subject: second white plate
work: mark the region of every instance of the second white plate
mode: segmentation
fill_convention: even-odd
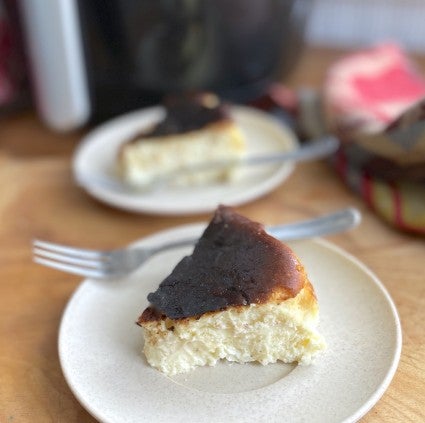
[[[288,177],[294,167],[293,163],[272,164],[257,166],[249,166],[241,168],[238,173],[238,178],[233,182],[186,188],[163,188],[157,191],[138,193],[123,192],[112,185],[99,183],[99,181],[114,177],[114,169],[118,148],[137,133],[162,119],[164,115],[163,107],[153,107],[130,113],[112,120],[89,133],[84,139],[74,155],[73,168],[76,179],[90,195],[112,206],[131,211],[164,215],[174,215],[204,213],[212,211],[221,203],[236,206],[253,200],[273,190]],[[297,139],[290,129],[266,113],[251,108],[240,106],[232,106],[231,113],[243,132],[247,142],[247,155],[258,155],[293,150],[298,147]]]
[[[306,240],[290,244],[302,261],[315,288],[320,307],[320,330],[328,343],[328,350],[310,366],[298,366],[279,363],[266,366],[220,363],[216,366],[199,368],[189,373],[169,378],[149,366],[142,353],[142,330],[134,323],[147,304],[147,294],[155,290],[160,282],[190,248],[183,248],[162,253],[152,258],[135,274],[117,281],[100,281],[86,280],[74,294],[67,307],[60,326],[59,353],[63,372],[71,389],[85,408],[101,421],[109,423],[156,422],[303,422],[328,423],[355,422],[377,402],[390,383],[398,364],[401,347],[401,331],[398,316],[392,300],[378,279],[356,259],[329,243],[318,240]],[[193,236],[199,236],[205,226],[199,224],[181,227],[159,233],[140,242],[146,246]]]

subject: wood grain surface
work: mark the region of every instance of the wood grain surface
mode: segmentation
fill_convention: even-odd
[[[76,400],[67,385],[60,368],[57,347],[58,326],[65,306],[81,278],[36,265],[31,262],[30,241],[35,237],[66,243],[98,248],[117,247],[162,229],[186,223],[208,220],[210,216],[166,217],[132,214],[105,206],[87,195],[73,183],[70,170],[72,153],[82,133],[58,135],[44,128],[31,112],[11,116],[0,123],[0,422],[95,422]],[[425,422],[423,402],[425,398],[425,239],[399,232],[382,221],[366,208],[359,198],[341,183],[331,168],[324,161],[298,165],[290,178],[276,190],[262,198],[238,208],[241,213],[266,224],[281,223],[314,216],[350,205],[357,207],[364,213],[361,226],[349,232],[327,238],[366,264],[382,281],[394,300],[400,315],[403,332],[403,346],[400,364],[391,385],[381,399],[361,421],[366,422]],[[306,51],[300,64],[288,82],[293,86],[320,86],[326,67],[342,53],[311,49]],[[425,62],[419,58],[417,63],[425,69]]]

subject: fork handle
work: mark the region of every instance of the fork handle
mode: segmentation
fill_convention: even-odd
[[[339,142],[337,138],[331,135],[327,135],[322,137],[301,145],[300,147],[294,150],[286,152],[274,152],[268,155],[256,156],[249,156],[243,159],[236,164],[248,165],[252,165],[272,163],[279,163],[289,161],[299,162],[323,158],[335,152],[339,146]]]
[[[320,217],[291,224],[287,224],[274,226],[270,226],[265,228],[268,233],[278,239],[283,240],[287,240],[302,239],[332,234],[347,230],[356,226],[360,223],[361,215],[357,209],[353,208],[348,208]],[[153,253],[195,244],[199,238],[187,238],[180,240],[171,242],[152,249]]]
[[[266,227],[266,231],[271,235],[278,239],[285,240],[303,239],[317,236],[328,235],[347,230],[356,226],[361,222],[361,214],[356,208],[346,208],[331,214],[326,215],[321,217],[292,224],[288,224]]]

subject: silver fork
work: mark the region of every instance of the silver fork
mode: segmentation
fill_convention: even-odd
[[[195,244],[198,239],[188,238],[152,247],[133,247],[104,251],[91,250],[67,246],[39,240],[33,240],[33,258],[34,262],[66,272],[96,279],[105,279],[127,275],[139,267],[150,257],[160,252],[171,249]],[[360,212],[353,208],[348,208],[317,218],[296,223],[265,227],[270,235],[282,240],[289,240],[309,238],[317,236],[327,235],[347,230],[359,224],[361,217]]]
[[[208,162],[197,165],[191,165],[180,169],[176,169],[165,174],[157,176],[148,186],[138,186],[129,184],[124,182],[115,176],[107,173],[100,174],[76,172],[74,176],[77,183],[82,186],[93,186],[101,187],[123,193],[132,194],[142,193],[148,191],[153,191],[161,189],[174,182],[180,177],[197,172],[202,172],[229,167],[234,165],[241,166],[252,166],[268,164],[278,164],[286,162],[300,162],[323,158],[335,152],[339,146],[339,140],[331,135],[327,135],[303,145],[293,151],[275,152],[263,155],[248,156],[238,160],[224,160]]]

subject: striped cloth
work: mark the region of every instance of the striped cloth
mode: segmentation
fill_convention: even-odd
[[[293,126],[302,138],[313,138],[329,132],[336,134],[341,139],[341,148],[330,160],[342,180],[360,195],[368,206],[387,222],[404,231],[425,235],[425,80],[417,71],[401,49],[395,44],[384,44],[366,50],[350,54],[333,64],[329,70],[323,89],[319,92],[302,90],[295,92],[279,85],[272,86],[266,97],[253,104],[275,113],[279,110],[285,110],[292,120]]]

